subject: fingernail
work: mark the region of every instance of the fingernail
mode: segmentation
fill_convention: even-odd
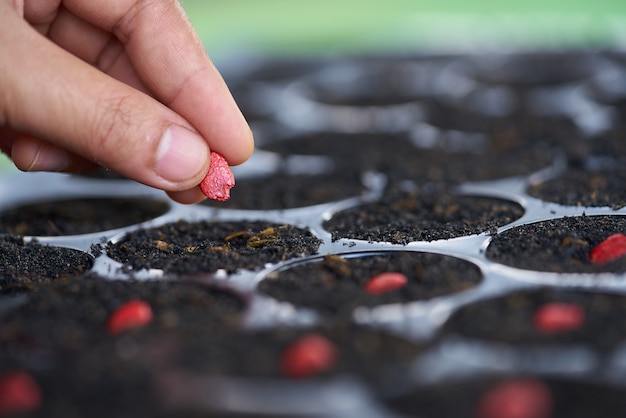
[[[172,182],[177,182],[186,180],[197,175],[205,166],[208,159],[208,147],[204,139],[190,130],[179,126],[173,125],[167,129],[161,140],[158,150],[155,171],[160,177]]]
[[[31,163],[26,171],[49,171],[51,172],[62,171],[68,167],[69,159],[67,152],[63,149],[51,146],[42,145],[33,159]]]

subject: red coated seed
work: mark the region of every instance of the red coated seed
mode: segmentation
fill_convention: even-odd
[[[498,384],[486,392],[478,402],[476,418],[547,418],[551,417],[553,406],[553,401],[551,393],[547,385],[539,380],[531,378],[520,378],[506,381]]]
[[[585,310],[580,306],[575,304],[561,303],[554,302],[545,304],[536,310],[533,317],[533,325],[536,330],[543,333],[560,333],[578,329],[585,323]]]
[[[595,247],[590,254],[590,259],[591,263],[599,265],[605,264],[615,260],[625,255],[626,255],[626,235],[619,233],[610,236]]]
[[[109,333],[113,335],[116,335],[130,329],[140,327],[150,323],[153,317],[153,313],[149,304],[141,300],[130,300],[122,305],[109,316],[106,326]]]
[[[328,370],[334,366],[337,358],[337,350],[333,343],[324,337],[318,334],[308,334],[298,339],[291,344],[283,351],[280,361],[280,369],[283,376],[293,379],[299,379],[311,377]]]
[[[365,291],[371,294],[379,295],[402,288],[407,285],[408,279],[404,274],[397,272],[385,272],[373,277],[366,282],[364,287]]]
[[[7,415],[33,412],[41,406],[42,402],[42,394],[38,383],[28,374],[22,371],[12,371],[0,375],[0,415]]]
[[[211,160],[209,170],[200,185],[201,190],[208,198],[220,201],[227,201],[230,197],[230,190],[235,184],[234,176],[227,162],[223,156],[215,152],[211,152],[210,155]]]

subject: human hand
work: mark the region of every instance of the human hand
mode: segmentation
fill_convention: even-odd
[[[241,164],[253,151],[252,134],[223,80],[209,59],[201,43],[177,0],[111,0],[106,2],[87,0],[0,0],[0,148],[8,154],[19,169],[26,171],[83,171],[101,165],[129,178],[168,192],[171,198],[182,203],[195,203],[205,198],[198,186],[208,169],[210,150],[223,154],[230,165]]]

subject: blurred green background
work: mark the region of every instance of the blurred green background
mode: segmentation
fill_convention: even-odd
[[[613,45],[626,43],[626,0],[598,0],[594,1],[572,0],[545,1],[535,0],[518,1],[478,0],[473,1],[451,0],[350,0],[346,1],[248,0],[221,1],[183,0],[183,4],[207,48],[216,61],[225,56],[238,52],[281,54],[354,53],[381,50],[472,50],[481,49]]]
[[[247,54],[277,56],[295,56],[325,54],[419,51],[430,52],[462,52],[540,48],[626,46],[626,0],[543,0],[510,1],[492,0],[463,1],[459,0],[343,0],[307,0],[183,0],[182,3],[208,51],[217,65],[232,57],[241,57]],[[0,169],[5,170],[12,166],[6,157],[0,157]]]

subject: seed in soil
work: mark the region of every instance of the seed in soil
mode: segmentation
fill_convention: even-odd
[[[595,247],[590,254],[590,261],[594,264],[602,265],[618,259],[625,255],[626,255],[626,235],[618,233],[611,235]]]
[[[403,273],[395,272],[385,272],[371,278],[370,280],[366,282],[364,288],[366,292],[375,295],[379,295],[405,287],[408,281],[407,277]]]
[[[130,329],[141,327],[150,323],[153,317],[153,313],[149,304],[141,300],[131,300],[122,305],[110,315],[107,321],[107,329],[110,334],[117,335]]]
[[[592,257],[593,248],[607,239],[608,235],[626,231],[626,216],[565,216],[561,218],[521,225],[497,234],[487,248],[486,255],[489,260],[508,265],[516,268],[546,272],[567,273],[626,273],[626,257],[617,258],[603,265],[598,262],[619,254],[619,249],[614,247],[623,238],[609,239],[608,244],[599,246]]]
[[[476,416],[479,418],[550,418],[553,407],[553,400],[549,388],[542,382],[536,379],[530,378],[520,378],[505,381],[488,390],[478,402],[478,407]]]
[[[235,186],[235,182],[233,174],[229,167],[227,162],[223,156],[215,152],[210,153],[211,162],[209,170],[207,174],[200,184],[200,187],[202,191],[208,198],[220,201],[227,201],[230,197],[230,189]]]
[[[34,378],[24,371],[11,371],[0,375],[0,415],[3,416],[15,414],[31,413],[38,409],[41,405],[42,401],[42,396],[40,388]]]
[[[286,377],[293,379],[301,379],[311,377],[324,372],[332,368],[336,362],[337,358],[337,350],[333,343],[326,338],[318,334],[308,334],[295,341],[283,351],[280,361],[280,367],[282,374]]]
[[[560,333],[578,329],[585,323],[585,311],[581,306],[574,304],[553,302],[545,304],[536,310],[533,317],[533,325],[536,330],[542,333]]]

